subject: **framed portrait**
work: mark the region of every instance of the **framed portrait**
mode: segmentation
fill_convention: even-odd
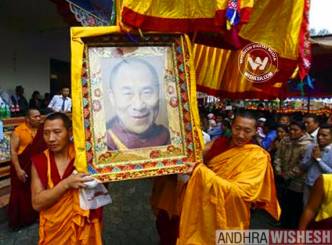
[[[201,148],[200,133],[197,129],[198,117],[194,87],[188,40],[182,34],[164,34],[148,33],[143,35],[127,34],[114,30],[102,31],[96,35],[99,27],[94,27],[93,31],[85,27],[87,35],[82,35],[82,32],[72,30],[72,55],[73,109],[74,137],[77,159],[75,164],[82,169],[86,169],[101,181],[106,182],[149,177],[187,172],[190,166],[201,161]],[[75,43],[78,39],[77,32],[79,36],[79,44]]]

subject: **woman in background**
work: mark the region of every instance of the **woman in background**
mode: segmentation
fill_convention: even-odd
[[[36,91],[33,92],[30,100],[29,101],[29,108],[34,108],[40,110],[42,105],[42,103],[40,97],[40,92],[36,90]]]
[[[270,154],[272,159],[274,158],[274,155],[279,147],[281,141],[284,137],[288,135],[288,126],[284,124],[278,124],[277,129],[276,127],[277,133],[277,138],[274,140],[269,149]]]

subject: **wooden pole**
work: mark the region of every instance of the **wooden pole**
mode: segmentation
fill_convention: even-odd
[[[310,89],[308,89],[308,93],[307,104],[307,112],[309,115],[310,111]]]

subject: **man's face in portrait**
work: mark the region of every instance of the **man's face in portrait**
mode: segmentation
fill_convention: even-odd
[[[152,126],[156,119],[159,111],[159,90],[158,77],[144,64],[136,62],[132,63],[125,63],[120,66],[118,71],[113,76],[110,88],[110,99],[113,106],[114,106],[115,112],[125,129],[133,133],[140,134],[145,132]]]

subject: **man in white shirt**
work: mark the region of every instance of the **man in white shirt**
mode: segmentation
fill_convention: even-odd
[[[307,133],[308,133],[315,142],[317,142],[317,136],[319,129],[319,120],[317,116],[313,114],[309,114],[305,116],[304,121],[306,128]]]
[[[71,112],[71,107],[72,105],[71,98],[68,97],[70,92],[69,88],[65,87],[61,89],[61,95],[54,95],[48,106],[48,108],[49,108],[56,112]]]

